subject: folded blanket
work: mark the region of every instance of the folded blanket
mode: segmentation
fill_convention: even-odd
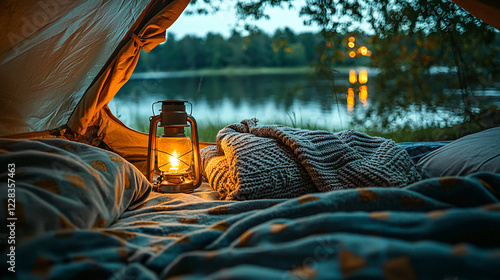
[[[240,200],[264,198],[290,198],[313,192],[325,192],[335,190],[364,187],[403,187],[420,179],[413,162],[406,151],[391,140],[371,136],[351,130],[335,133],[324,131],[314,131],[287,127],[279,125],[257,126],[257,119],[252,119],[229,125],[220,131],[217,136],[217,146],[211,146],[201,150],[204,176],[214,190],[219,192],[223,200]]]

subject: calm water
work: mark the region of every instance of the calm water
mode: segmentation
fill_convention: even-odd
[[[334,85],[331,81],[314,81],[306,74],[233,75],[229,76],[200,76],[180,77],[173,74],[164,73],[155,75],[151,74],[137,74],[123,87],[110,104],[111,111],[127,125],[138,130],[147,131],[149,117],[152,113],[151,104],[157,100],[174,99],[189,100],[193,105],[193,116],[197,119],[199,126],[210,124],[228,124],[250,118],[257,118],[262,123],[286,123],[304,127],[310,125],[327,129],[347,129],[352,116],[364,116],[365,111],[374,105],[373,98],[378,93],[374,84],[377,72],[368,70],[368,82],[359,85],[359,80],[364,78],[359,76],[360,69],[355,69],[357,83],[353,87],[349,81],[354,76],[347,73],[337,75]],[[415,123],[424,124],[428,121],[459,122],[460,118],[454,117],[452,113],[440,107],[437,112],[416,111],[405,114],[404,118],[411,118]],[[487,91],[481,91],[476,95],[485,97],[479,99],[481,104],[474,104],[481,107],[491,104],[500,105],[500,93],[497,88]],[[332,87],[338,93],[332,95]],[[442,88],[446,91],[453,92],[453,90]],[[360,90],[360,85],[367,86]],[[156,112],[160,109],[157,104]]]

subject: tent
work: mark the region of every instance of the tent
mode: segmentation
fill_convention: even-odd
[[[17,1],[11,0],[0,3],[0,13],[2,20],[0,54],[0,136],[25,137],[46,137],[63,135],[69,139],[108,148],[132,162],[145,161],[147,136],[128,128],[112,115],[107,105],[123,84],[127,82],[137,63],[142,48],[147,52],[165,40],[165,31],[181,14],[188,4],[189,0],[155,1],[66,1],[62,0],[32,1]],[[500,4],[493,0],[458,0],[454,1],[499,29]]]
[[[137,63],[141,49],[148,52],[159,44],[165,41],[165,31],[179,16],[188,4],[189,0],[158,1],[78,1],[51,0],[47,1],[2,1],[0,9],[2,19],[1,38],[2,36],[0,72],[1,103],[0,136],[14,135],[21,138],[64,136],[71,140],[80,141],[97,146],[106,145],[132,162],[137,158],[144,161],[147,154],[147,135],[128,128],[111,114],[107,104],[129,78]]]

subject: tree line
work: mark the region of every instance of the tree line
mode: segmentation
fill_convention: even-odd
[[[158,46],[149,53],[142,53],[135,72],[168,71],[190,70],[207,68],[214,69],[229,67],[297,67],[310,66],[321,62],[321,47],[326,47],[322,34],[309,32],[297,34],[288,28],[279,29],[272,35],[262,32],[257,32],[247,36],[241,36],[236,30],[229,38],[225,38],[219,34],[209,33],[204,37],[189,35],[179,39],[172,33],[168,33],[166,42]],[[348,49],[347,45],[337,50],[338,66],[361,64],[366,65],[367,61],[347,59],[348,54],[340,49]],[[339,38],[346,35],[337,34]]]

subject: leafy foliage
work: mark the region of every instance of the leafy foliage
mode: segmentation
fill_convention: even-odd
[[[165,62],[159,68],[167,70],[206,68],[217,68],[231,66],[260,66],[275,67],[311,65],[316,69],[313,79],[332,82],[325,85],[324,91],[337,100],[339,93],[335,84],[336,68],[345,65],[367,64],[379,70],[376,87],[378,94],[370,97],[372,105],[365,115],[354,119],[353,125],[370,126],[374,130],[396,130],[413,125],[407,116],[410,111],[435,111],[444,106],[450,107],[466,121],[473,121],[479,112],[474,91],[490,87],[498,75],[500,44],[498,31],[479,20],[448,0],[307,0],[304,6],[298,7],[306,25],[314,24],[322,29],[318,34],[295,34],[289,29],[279,30],[271,37],[259,30],[256,26],[251,24],[251,20],[268,18],[265,12],[268,7],[291,8],[298,4],[290,0],[238,0],[235,5],[237,13],[242,23],[235,26],[233,35],[227,40],[215,34],[209,34],[206,38],[186,37],[178,41],[170,35],[161,54]],[[365,42],[372,52],[368,62],[365,58],[350,59],[346,57],[346,41],[349,36],[353,36]],[[187,14],[205,14],[218,12],[223,4],[223,0],[194,0]],[[437,70],[452,74],[457,78],[445,85],[439,82],[444,77],[436,74]],[[456,99],[457,93],[461,98],[460,105],[450,101]]]
[[[448,0],[414,0],[410,1],[394,0],[307,0],[300,12],[305,24],[314,24],[321,27],[320,37],[314,40],[317,45],[315,55],[310,54],[311,47],[302,42],[305,51],[304,58],[316,67],[317,78],[334,80],[336,67],[346,62],[344,49],[346,34],[363,34],[367,28],[362,26],[369,26],[370,37],[369,42],[372,47],[371,66],[376,67],[380,70],[377,87],[377,94],[371,102],[377,104],[364,116],[356,120],[357,125],[366,125],[366,119],[372,119],[374,115],[379,120],[370,122],[380,129],[399,128],[393,124],[395,119],[403,119],[410,109],[416,111],[423,110],[434,111],[440,106],[452,106],[458,115],[462,115],[465,121],[471,121],[478,112],[475,102],[474,90],[491,86],[491,80],[497,78],[499,63],[498,32]],[[295,2],[288,0],[238,0],[236,6],[238,15],[242,21],[267,18],[265,11],[267,7],[292,7]],[[449,92],[439,82],[440,77],[435,75],[436,68],[455,75],[455,91]],[[259,34],[259,29],[245,22],[244,29],[251,34]],[[217,10],[222,1],[204,0],[213,10]],[[297,61],[302,61],[301,46],[295,46]],[[273,45],[288,45],[281,41],[277,43],[273,41]],[[256,55],[263,55],[255,49],[251,49]]]

